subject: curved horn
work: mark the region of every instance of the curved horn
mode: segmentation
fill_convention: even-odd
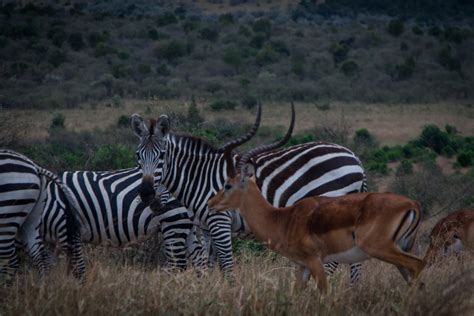
[[[284,145],[290,138],[292,134],[294,126],[295,120],[295,114],[294,105],[292,101],[291,105],[292,113],[290,126],[286,134],[283,139],[278,142],[272,144],[259,146],[251,150],[242,156],[239,161],[236,167],[237,171],[238,170],[253,157],[264,152],[272,150],[280,147]]]
[[[220,148],[221,151],[224,151],[224,157],[227,163],[227,172],[229,177],[235,177],[236,173],[232,158],[232,150],[237,147],[248,141],[255,135],[260,124],[261,116],[261,103],[259,103],[258,106],[257,116],[254,124],[251,130],[245,135],[235,140],[230,141]]]

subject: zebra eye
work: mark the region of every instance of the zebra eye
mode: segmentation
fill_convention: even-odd
[[[233,187],[229,184],[225,184],[224,188],[225,190],[229,190]]]

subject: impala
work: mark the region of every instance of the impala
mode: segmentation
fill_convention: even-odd
[[[283,140],[277,143],[256,148],[245,154],[235,166],[229,150],[225,151],[228,169],[228,176],[223,188],[207,202],[209,207],[218,211],[238,209],[257,239],[267,244],[269,248],[298,263],[296,287],[303,288],[311,275],[317,282],[318,288],[323,292],[328,288],[322,263],[333,261],[344,262],[358,262],[372,257],[394,264],[408,283],[417,278],[425,264],[423,260],[409,253],[413,246],[420,223],[421,215],[419,203],[404,197],[390,193],[354,193],[339,197],[324,197],[318,196],[305,198],[291,206],[279,208],[273,206],[265,199],[255,181],[254,168],[251,162],[252,157],[282,146],[290,137],[293,126],[293,122]]]
[[[433,264],[439,254],[448,254],[454,252],[458,252],[464,249],[474,252],[474,210],[462,210],[454,212],[443,218],[436,224],[431,233],[430,238],[430,244],[426,253],[425,260],[428,264]]]

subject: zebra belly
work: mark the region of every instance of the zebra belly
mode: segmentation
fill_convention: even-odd
[[[329,255],[324,258],[324,263],[335,262],[333,261],[340,263],[355,263],[360,262],[366,260],[370,258],[367,254],[358,247],[354,246],[356,247],[350,248],[350,249],[343,252],[336,253]]]

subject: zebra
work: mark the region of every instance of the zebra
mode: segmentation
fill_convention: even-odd
[[[58,192],[64,196],[64,221],[72,227],[65,238],[64,243],[64,248],[68,253],[69,262],[75,276],[81,278],[85,271],[82,258],[82,245],[79,238],[76,220],[74,215],[77,204],[70,191],[59,179],[55,174],[39,166],[23,155],[11,150],[1,149],[0,154],[0,267],[0,274],[5,275],[7,279],[12,279],[18,268],[17,245],[22,245],[31,258],[34,264],[40,271],[40,275],[44,276],[48,268],[45,258],[44,244],[40,231],[41,216],[47,196],[46,187],[53,182],[57,187]]]
[[[235,147],[244,143],[254,136],[259,125],[261,116],[261,105],[259,105],[255,123],[250,131],[244,136],[228,143],[220,148],[216,148],[203,139],[199,137],[170,133],[170,121],[167,115],[161,115],[157,120],[151,119],[149,125],[137,114],[131,115],[131,128],[140,141],[137,151],[138,163],[144,173],[139,194],[143,202],[148,203],[155,197],[154,186],[156,180],[161,183],[186,207],[194,212],[195,221],[204,229],[209,230],[212,244],[216,251],[222,271],[227,275],[232,275],[233,263],[231,236],[250,231],[248,226],[237,212],[219,213],[210,211],[207,206],[208,199],[221,189],[227,176],[227,165],[223,153],[230,146]],[[255,167],[257,183],[265,197],[276,207],[290,205],[305,197],[314,195],[335,196],[367,190],[365,172],[359,159],[352,151],[340,145],[324,142],[310,142],[261,154],[252,160]],[[351,282],[355,282],[359,277],[361,264],[354,262],[351,266]],[[152,170],[162,167],[162,178],[156,179]],[[329,273],[337,266],[336,262],[328,266]],[[233,155],[233,161],[239,160],[239,155]],[[292,104],[292,119],[294,119],[294,108]]]
[[[138,190],[141,179],[141,172],[138,167],[114,171],[78,171],[64,172],[60,175],[63,181],[71,190],[78,202],[78,217],[81,222],[81,238],[84,243],[99,244],[118,247],[124,247],[138,244],[156,234],[160,230],[164,239],[165,255],[167,259],[167,267],[183,270],[187,265],[187,258],[191,258],[193,265],[199,268],[204,268],[207,260],[199,240],[196,235],[196,229],[185,208],[173,197],[169,193],[163,192],[159,202],[150,207],[140,202],[138,198]],[[48,189],[48,198],[42,218],[42,230],[45,241],[55,244],[61,244],[61,237],[67,229],[62,219],[63,207],[63,196],[57,194],[57,188],[53,183]]]

